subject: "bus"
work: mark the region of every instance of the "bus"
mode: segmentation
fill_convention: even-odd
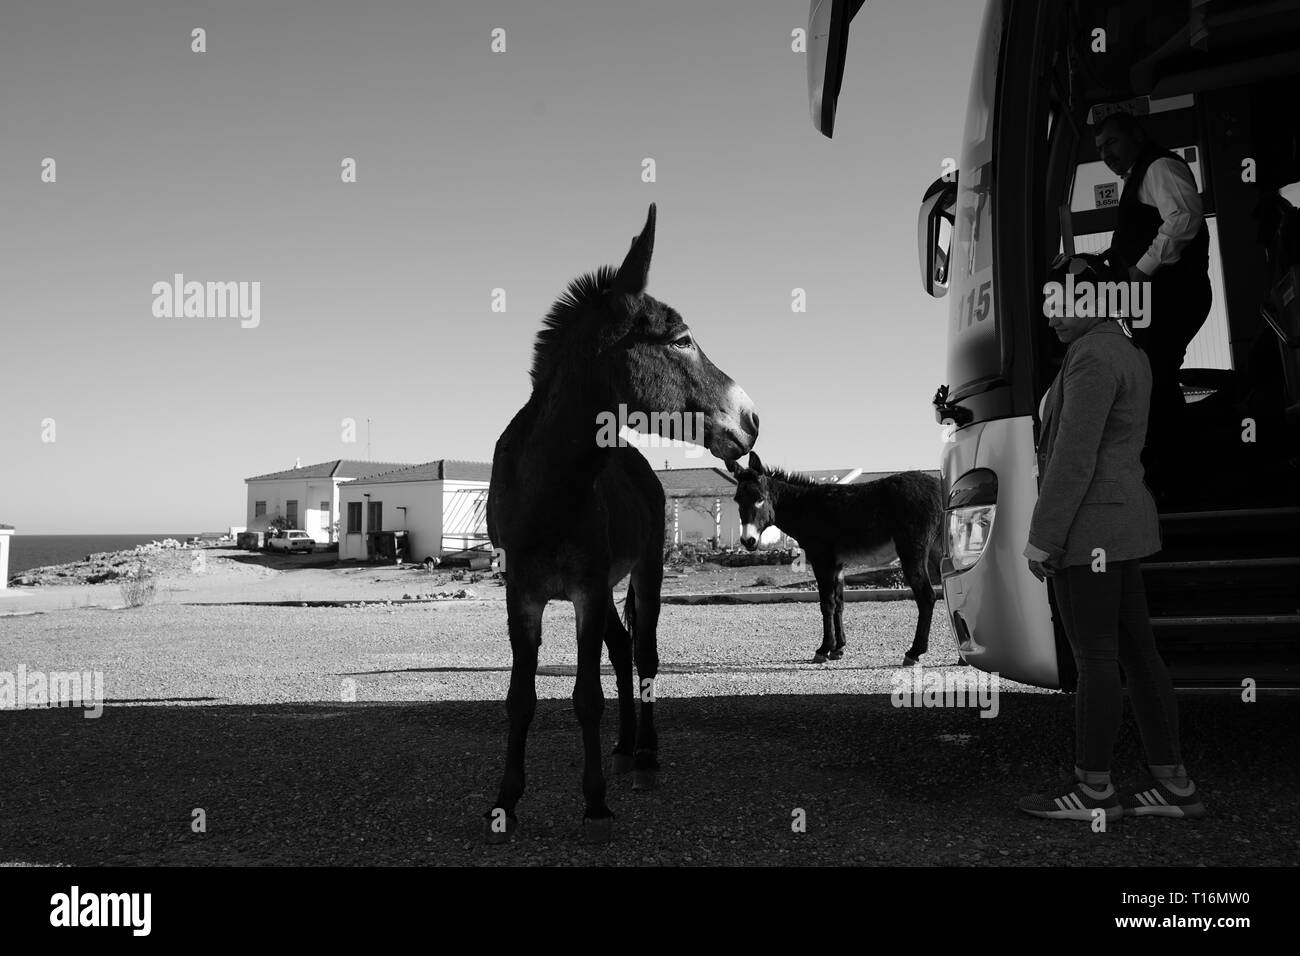
[[[1176,500],[1160,509],[1162,550],[1142,562],[1151,618],[1162,654],[1178,686],[1296,685],[1300,676],[1300,298],[1296,294],[1300,246],[1300,0],[985,0],[956,170],[946,170],[922,193],[918,221],[920,281],[926,295],[949,298],[946,379],[933,398],[936,420],[946,427],[940,466],[946,505],[942,570],[944,601],[964,662],[1026,684],[1071,690],[1075,685],[1074,663],[1048,587],[1033,577],[1022,554],[1038,492],[1036,460],[1040,405],[1065,353],[1043,317],[1044,286],[1057,256],[1106,249],[1117,219],[1118,179],[1101,161],[1093,139],[1097,121],[1116,109],[1136,114],[1150,138],[1180,153],[1192,165],[1210,233],[1210,269],[1215,305],[1180,371],[1187,441],[1181,443]],[[871,7],[860,0],[811,0],[808,36],[809,99],[815,128],[831,138],[854,29],[870,29]]]

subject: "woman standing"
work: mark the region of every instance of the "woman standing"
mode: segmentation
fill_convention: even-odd
[[[1052,315],[1048,320],[1067,350],[1062,366],[1046,397],[1038,458],[1041,487],[1024,554],[1035,577],[1049,580],[1078,669],[1074,777],[1051,792],[1021,799],[1019,808],[1038,817],[1091,820],[1099,808],[1110,822],[1125,814],[1195,817],[1205,813],[1200,798],[1181,761],[1177,705],[1170,676],[1156,648],[1138,560],[1162,548],[1156,506],[1144,481],[1140,455],[1146,436],[1152,377],[1148,360],[1117,319]],[[1123,666],[1151,774],[1121,799],[1111,782],[1111,757],[1124,709],[1119,667]]]

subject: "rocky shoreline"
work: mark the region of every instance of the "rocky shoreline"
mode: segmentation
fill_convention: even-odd
[[[144,576],[168,577],[182,574],[201,573],[206,563],[206,550],[224,545],[220,542],[190,543],[168,538],[123,550],[93,553],[78,561],[32,568],[12,576],[8,583],[10,587],[35,587],[96,584]]]

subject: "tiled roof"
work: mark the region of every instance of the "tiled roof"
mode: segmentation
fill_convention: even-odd
[[[443,459],[395,469],[379,474],[354,480],[358,484],[367,484],[438,480],[458,480],[489,481],[491,476],[491,463]]]
[[[331,477],[344,479],[367,477],[400,468],[407,467],[409,463],[399,462],[377,462],[343,459],[338,459],[267,474],[260,475],[245,479],[247,481],[285,479],[318,479]]]
[[[656,475],[660,480],[668,497],[724,496],[730,498],[735,494],[735,480],[722,468],[697,468],[671,469],[656,471]]]
[[[15,527],[7,524],[0,524],[0,529],[13,530]]]

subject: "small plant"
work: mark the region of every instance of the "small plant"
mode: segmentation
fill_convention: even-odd
[[[156,590],[157,579],[155,573],[142,561],[137,563],[136,568],[128,572],[120,581],[120,589],[125,605],[132,608],[140,607],[151,602],[154,598]]]
[[[755,578],[754,586],[759,587],[772,587],[778,584],[777,580],[772,575],[764,574],[760,574]]]

